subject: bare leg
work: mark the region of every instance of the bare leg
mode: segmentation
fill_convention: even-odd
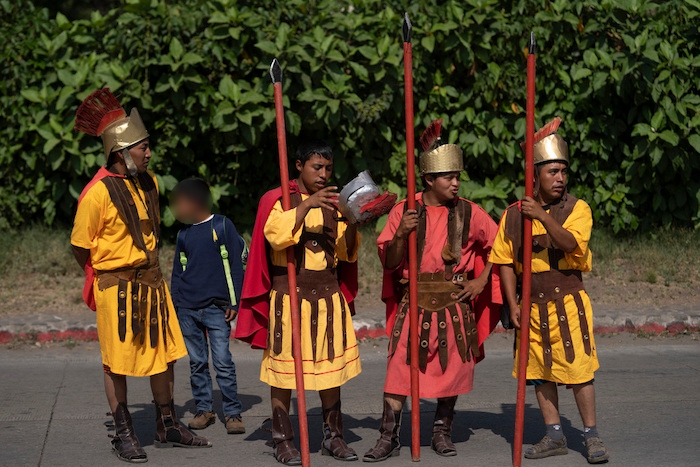
[[[173,399],[174,385],[174,365],[169,363],[168,368],[165,372],[150,377],[150,383],[152,392],[154,399],[161,409],[163,415],[170,415],[170,403]]]
[[[560,424],[560,419],[558,407],[558,392],[556,384],[552,382],[547,382],[535,387],[536,396],[546,425]]]
[[[401,412],[403,408],[406,398],[406,396],[384,393],[384,401],[389,404],[392,410],[396,412]]]
[[[556,383],[551,382],[547,382],[543,384],[535,386],[535,390],[538,402],[544,421],[547,426],[547,432],[540,442],[526,449],[524,453],[524,458],[534,459],[538,459],[547,457],[567,454],[568,450],[565,437],[562,432],[559,412],[558,407],[558,391]]]
[[[322,406],[323,409],[327,410],[333,407],[336,403],[340,401],[340,387],[319,391],[319,395],[321,400]]]
[[[573,392],[583,423],[585,427],[592,427],[596,426],[596,416],[595,391],[593,383],[587,383],[585,384],[573,386]]]
[[[127,386],[126,377],[123,375],[118,375],[111,373],[104,373],[104,383],[106,396],[112,413],[115,413],[119,404],[122,403],[127,404]]]

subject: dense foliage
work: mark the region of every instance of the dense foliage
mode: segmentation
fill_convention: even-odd
[[[258,196],[278,180],[272,91],[268,71],[271,58],[278,57],[285,71],[284,89],[290,150],[302,139],[320,136],[333,144],[336,152],[336,179],[342,184],[361,170],[370,169],[379,182],[400,193],[405,179],[405,160],[401,26],[403,1],[372,0],[345,2],[334,0],[237,2],[233,0],[127,0],[121,8],[77,22],[35,7],[27,0],[0,0],[0,27],[4,44],[0,74],[0,110],[6,123],[0,129],[0,227],[13,227],[34,219],[70,221],[80,189],[104,160],[99,140],[74,132],[73,119],[79,101],[98,87],[110,86],[128,109],[137,105],[152,134],[156,156],[155,167],[165,194],[180,178],[200,174],[214,186],[219,208],[245,226],[252,223]],[[560,114],[573,159],[571,185],[575,193],[592,203],[595,219],[621,232],[671,223],[700,227],[700,48],[698,44],[699,1],[591,0],[563,1],[432,0],[412,3],[417,134],[434,118],[444,118],[445,138],[464,147],[468,171],[462,192],[497,215],[522,192],[522,160],[518,142],[524,139],[525,42],[531,29],[538,40],[537,126]],[[165,222],[173,221],[166,209]]]

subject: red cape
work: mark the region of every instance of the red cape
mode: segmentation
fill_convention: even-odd
[[[271,289],[271,281],[270,264],[268,252],[270,247],[264,235],[264,226],[275,204],[282,196],[282,191],[280,187],[267,192],[260,200],[254,226],[245,275],[235,332],[235,338],[248,343],[253,348],[263,349],[267,348],[269,315],[269,297]],[[353,302],[358,292],[357,269],[357,263],[339,262],[338,267],[338,275],[340,287],[346,300],[354,313]],[[295,179],[289,182],[290,193],[298,193],[299,189]]]
[[[483,291],[471,305],[475,313],[477,329],[478,343],[481,355],[476,361],[482,361],[485,355],[483,345],[487,338],[495,328],[500,319],[500,308],[502,304],[502,298],[499,269],[497,265],[493,265],[490,279]],[[382,298],[386,305],[386,335],[391,337],[399,303],[403,297],[403,290],[398,281],[402,279],[400,270],[391,272],[385,269],[383,275]],[[478,277],[484,269],[488,261],[489,252],[480,248],[476,252],[474,266],[474,277]],[[418,203],[423,198],[417,198]]]
[[[94,280],[96,275],[91,263],[91,259],[89,257],[84,267],[85,279],[82,296],[85,303],[91,310],[96,311],[96,304],[94,296]],[[78,199],[78,206],[90,189],[97,183],[106,177],[115,177],[126,178],[122,175],[116,174],[111,172],[104,167],[101,167],[89,183],[83,189]]]

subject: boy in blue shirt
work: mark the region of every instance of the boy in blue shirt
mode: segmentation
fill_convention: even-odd
[[[176,218],[187,225],[178,234],[172,277],[172,297],[190,358],[191,386],[198,412],[189,424],[190,429],[203,429],[216,422],[216,416],[213,410],[212,379],[209,370],[209,352],[210,348],[217,382],[222,395],[222,402],[227,432],[231,434],[241,434],[246,431],[241,417],[242,405],[238,398],[235,366],[229,348],[231,321],[236,317],[243,279],[245,257],[247,253],[245,242],[238,234],[233,222],[224,216],[211,213],[212,197],[209,187],[203,179],[191,178],[179,182],[173,190],[173,207]]]

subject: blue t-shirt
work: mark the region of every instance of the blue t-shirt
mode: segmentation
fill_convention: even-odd
[[[176,308],[200,309],[213,304],[230,303],[229,291],[219,245],[223,241],[228,252],[231,275],[237,302],[235,310],[240,299],[244,274],[242,255],[245,248],[245,242],[239,235],[232,221],[224,216],[216,214],[204,222],[185,227],[179,232],[173,267],[171,289],[173,302]],[[180,252],[184,252],[187,260],[184,272]],[[214,231],[219,242],[215,241]]]

